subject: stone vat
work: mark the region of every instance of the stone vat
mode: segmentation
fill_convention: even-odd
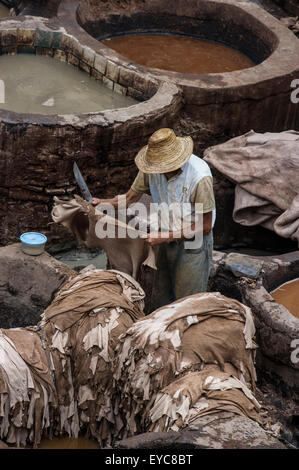
[[[1,21],[0,25],[2,53],[13,54],[20,52],[48,55],[76,66],[118,93],[124,93],[137,99],[141,103],[126,108],[79,115],[38,115],[0,111],[0,217],[2,222],[0,230],[0,245],[9,242],[15,242],[23,231],[38,230],[47,234],[50,243],[63,239],[64,235],[60,228],[51,223],[50,213],[53,195],[68,195],[79,189],[74,185],[72,166],[75,158],[94,196],[110,195],[127,190],[128,180],[132,180],[136,173],[133,159],[137,148],[146,143],[149,137],[155,130],[172,125],[182,105],[181,91],[172,83],[163,83],[145,75],[135,74],[131,85],[126,88],[114,81],[121,71],[93,50],[50,20],[25,16]]]
[[[249,306],[252,310],[257,331],[257,341],[259,348],[257,352],[257,372],[263,377],[267,376],[277,389],[296,400],[299,395],[299,319],[292,315],[284,306],[277,303],[270,294],[275,288],[286,282],[299,277],[299,251],[277,256],[255,257],[234,253],[226,254],[219,252],[214,252],[214,264],[210,282],[210,290],[218,290],[223,294],[236,299]]]
[[[59,8],[62,15],[66,11],[74,17],[74,6],[78,5],[77,16],[78,22],[88,33],[99,41],[108,37],[145,32],[166,32],[219,41],[237,48],[249,56],[257,65],[248,69],[228,73],[199,75],[188,75],[146,68],[130,62],[102,44],[101,53],[116,64],[125,66],[131,72],[141,71],[161,80],[175,83],[182,88],[185,102],[185,111],[193,120],[219,133],[223,132],[229,135],[236,135],[252,129],[259,132],[268,131],[272,132],[298,128],[299,124],[298,106],[291,102],[292,83],[294,79],[299,78],[299,42],[293,34],[271,15],[252,2],[237,2],[230,0],[205,0],[201,1],[183,0],[172,2],[165,0],[144,1],[130,0],[124,5],[115,1],[101,2],[82,0],[78,2],[63,0]],[[127,76],[121,78],[122,83],[127,84]],[[77,28],[73,21],[72,28]]]

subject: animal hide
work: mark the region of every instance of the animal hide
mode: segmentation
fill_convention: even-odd
[[[204,293],[188,297],[161,308],[134,324],[120,339],[114,366],[115,371],[114,376],[119,392],[116,402],[126,424],[126,428],[120,428],[118,437],[126,437],[151,430],[158,431],[178,428],[182,425],[187,425],[190,419],[205,413],[214,413],[220,410],[229,410],[249,417],[258,421],[258,404],[254,398],[256,376],[254,364],[256,345],[254,341],[255,327],[250,309],[239,302],[225,297],[219,293]]]
[[[235,203],[233,213],[233,218],[236,222],[246,226],[260,225],[275,232],[282,237],[297,240],[299,244],[299,132],[289,131],[278,133],[270,133],[260,134],[250,131],[244,135],[230,140],[223,144],[208,148],[204,153],[204,160],[230,180],[236,184],[235,193]]]
[[[32,444],[37,447],[42,437],[56,433],[66,433],[71,437],[77,437],[80,429],[85,428],[102,445],[109,444],[116,421],[119,427],[119,420],[112,403],[110,389],[113,383],[111,366],[119,336],[124,333],[137,320],[143,317],[143,300],[145,295],[139,284],[128,275],[115,271],[92,270],[82,273],[68,281],[60,290],[51,304],[42,315],[42,320],[34,327],[0,330],[0,438],[11,444],[21,445]]]
[[[153,249],[145,242],[146,232],[142,238],[138,232],[121,221],[96,211],[95,207],[88,203],[79,196],[75,196],[75,198],[67,201],[54,197],[54,206],[52,212],[52,218],[56,223],[60,223],[64,226],[76,237],[79,242],[83,243],[89,248],[95,248],[102,249],[106,252],[110,269],[116,269],[122,272],[127,273],[136,279],[139,279],[141,265],[156,269],[155,262],[155,254]],[[103,218],[107,224],[116,227],[115,233],[117,236],[118,230],[120,226],[127,234],[124,238],[99,238],[96,234],[96,226]],[[131,233],[134,238],[130,237],[128,233]]]

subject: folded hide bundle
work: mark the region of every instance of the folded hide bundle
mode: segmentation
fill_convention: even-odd
[[[193,295],[161,308],[145,318],[143,312],[144,293],[140,286],[131,276],[117,271],[89,270],[69,280],[60,290],[36,327],[20,328],[0,331],[0,438],[11,444],[39,444],[42,437],[63,432],[75,438],[84,429],[103,446],[112,445],[117,439],[148,431],[179,430],[201,415],[229,411],[259,421],[259,405],[254,397],[256,379],[254,361],[256,345],[254,341],[255,329],[250,309],[234,299],[230,299],[216,292]]]
[[[0,330],[0,437],[12,444],[23,445],[33,443],[36,447],[47,430],[50,434],[64,432],[71,437],[77,437],[80,429],[87,428],[90,434],[102,444],[109,444],[118,415],[114,410],[110,390],[113,384],[111,365],[119,335],[123,334],[135,321],[143,317],[143,306],[144,292],[136,281],[128,275],[114,271],[91,270],[78,275],[66,283],[60,290],[51,304],[42,315],[42,320],[34,327],[5,330]]]
[[[261,225],[276,232],[281,237],[297,240],[299,244],[299,132],[289,131],[278,133],[270,133],[260,134],[250,131],[244,135],[234,138],[223,144],[208,148],[204,153],[204,160],[230,180],[236,184],[233,218],[237,223],[247,226]]]
[[[202,371],[194,372],[190,372],[178,379],[174,381],[151,399],[143,416],[143,424],[149,431],[160,432],[172,430],[177,431],[199,417],[224,411],[246,416],[260,423],[260,421],[258,413],[260,406],[247,386],[240,380],[228,373],[221,372],[220,368],[216,366],[205,366]]]
[[[256,378],[254,363],[256,345],[253,339],[255,333],[255,329],[250,309],[239,302],[225,297],[219,293],[204,293],[188,297],[161,308],[134,324],[120,340],[114,367],[115,371],[114,375],[119,391],[118,406],[127,428],[120,430],[120,437],[125,437],[150,430],[161,431],[169,429],[176,429],[181,425],[187,425],[191,416],[205,412],[213,413],[228,408],[258,421],[258,405],[253,396]],[[214,385],[224,381],[226,385],[223,390]],[[182,416],[179,411],[183,405]],[[208,387],[213,384],[213,389]]]

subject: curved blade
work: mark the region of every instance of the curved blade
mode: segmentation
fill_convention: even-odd
[[[73,169],[74,175],[77,182],[80,188],[82,194],[85,200],[92,204],[93,198],[84,180],[76,162],[74,162]]]

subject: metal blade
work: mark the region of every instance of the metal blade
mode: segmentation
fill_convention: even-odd
[[[74,162],[73,169],[74,175],[77,182],[80,188],[82,194],[84,198],[85,199],[90,203],[92,203],[93,199],[93,198],[89,190],[81,173],[76,162]]]

